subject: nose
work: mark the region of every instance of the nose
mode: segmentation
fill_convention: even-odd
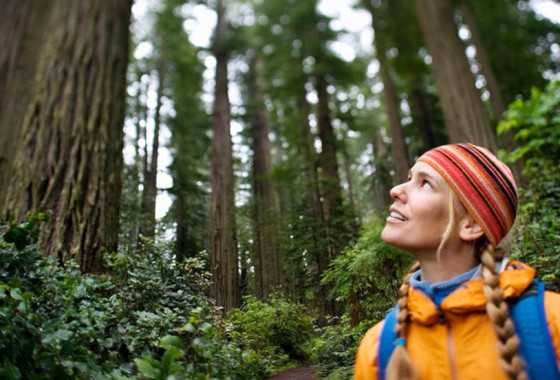
[[[405,195],[405,184],[407,183],[402,183],[400,184],[395,186],[390,190],[390,194],[391,198],[395,200],[400,199],[398,200],[404,201]]]

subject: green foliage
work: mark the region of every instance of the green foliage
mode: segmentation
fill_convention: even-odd
[[[314,333],[315,322],[304,306],[298,303],[290,302],[277,296],[273,296],[268,303],[260,301],[250,295],[244,298],[245,303],[242,308],[233,310],[230,314],[231,329],[228,336],[241,347],[252,350],[269,359],[268,372],[272,373],[300,362],[304,362],[309,358],[311,341]]]
[[[512,253],[514,257],[526,262],[538,270],[538,275],[546,282],[548,287],[555,290],[560,290],[560,157],[558,153],[560,149],[560,81],[552,81],[543,92],[533,87],[531,98],[525,101],[520,100],[511,104],[504,119],[497,128],[500,133],[513,131],[520,146],[509,154],[504,154],[504,158],[511,163],[519,159],[525,160],[523,188],[519,189],[520,201],[516,225],[514,229],[515,245]]]
[[[383,224],[373,218],[369,224],[365,226],[357,243],[336,258],[330,268],[325,273],[323,283],[334,283],[331,295],[340,301],[346,302],[346,311],[351,317],[350,321],[354,326],[364,319],[375,321],[381,319],[389,308],[395,303],[401,278],[408,269],[412,261],[411,257],[384,243],[380,238],[380,234]]]
[[[347,314],[334,323],[332,323],[322,329],[322,335],[315,340],[312,352],[311,360],[316,369],[316,374],[322,379],[330,380],[347,379],[352,378],[353,371],[356,352],[360,341],[365,332],[371,325],[369,322],[364,323],[357,327],[352,327],[350,323],[349,317]]]
[[[204,294],[210,284],[203,257],[192,258],[179,265],[167,258],[171,256],[167,246],[153,246],[141,252],[117,253],[106,256],[108,273],[102,276],[82,275],[76,263],[68,262],[62,268],[54,258],[45,258],[36,252],[34,244],[20,246],[18,250],[6,240],[13,241],[14,236],[24,237],[31,243],[34,229],[33,223],[3,226],[0,248],[0,378],[10,379],[163,378],[216,379],[257,379],[262,372],[258,356],[251,351],[243,351],[233,343],[224,339],[225,330],[218,311]]]

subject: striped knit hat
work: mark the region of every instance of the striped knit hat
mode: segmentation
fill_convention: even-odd
[[[517,208],[517,189],[512,173],[509,168],[487,149],[468,143],[460,143],[441,146],[428,151],[421,156],[417,161],[427,163],[435,169],[445,180],[459,198],[469,213],[482,228],[489,241],[495,246],[501,241],[508,232],[513,224]]]

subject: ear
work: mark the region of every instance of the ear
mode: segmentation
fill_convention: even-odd
[[[484,233],[481,227],[471,216],[467,214],[463,219],[460,224],[460,228],[459,233],[460,238],[465,241],[475,241],[484,235]]]

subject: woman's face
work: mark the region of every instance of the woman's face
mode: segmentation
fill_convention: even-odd
[[[413,255],[418,258],[424,254],[433,254],[437,251],[441,241],[442,235],[449,222],[449,202],[451,189],[440,174],[428,164],[418,161],[409,172],[408,181],[392,188],[390,194],[394,201],[390,209],[390,214],[386,220],[386,224],[382,232],[381,237],[385,242]]]

